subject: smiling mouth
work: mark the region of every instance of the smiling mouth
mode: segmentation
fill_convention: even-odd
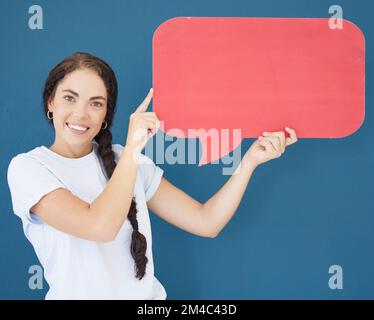
[[[66,121],[66,126],[70,129],[74,131],[74,132],[83,133],[87,131],[88,131],[89,127],[77,125],[75,124],[71,124],[67,122]]]

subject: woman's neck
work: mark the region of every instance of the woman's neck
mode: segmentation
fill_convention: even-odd
[[[49,147],[50,150],[64,157],[71,158],[80,158],[85,156],[91,153],[93,149],[92,141],[90,144],[89,144],[85,146],[79,145],[74,146],[65,144],[61,144],[56,141],[55,140],[54,144]]]

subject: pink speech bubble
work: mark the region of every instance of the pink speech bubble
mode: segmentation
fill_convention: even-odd
[[[164,123],[164,132],[176,127],[184,133],[176,137],[201,138],[199,134],[187,134],[190,128],[241,129],[241,138],[254,138],[266,131],[281,131],[287,126],[295,129],[299,138],[338,138],[350,135],[360,127],[365,117],[365,40],[360,28],[348,21],[343,19],[343,29],[329,29],[329,18],[197,18],[179,17],[165,21],[155,31],[153,39],[153,109]],[[236,148],[241,141],[230,145],[229,149],[222,148],[211,154],[208,140],[202,146],[204,151],[199,166],[221,158]]]

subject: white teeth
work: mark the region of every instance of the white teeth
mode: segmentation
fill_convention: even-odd
[[[68,125],[67,123],[68,127],[81,131],[85,131],[89,128],[86,127],[83,127],[76,125],[68,123]]]

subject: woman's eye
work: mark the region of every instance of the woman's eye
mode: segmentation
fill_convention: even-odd
[[[93,105],[97,107],[101,107],[104,105],[102,103],[98,102],[93,102]]]
[[[65,95],[63,98],[68,101],[71,102],[75,101],[74,100],[74,97],[73,97],[69,95]]]

